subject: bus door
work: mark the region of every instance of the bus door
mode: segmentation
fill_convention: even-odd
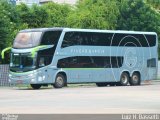
[[[48,70],[48,66],[45,65],[47,65],[46,61],[47,63],[47,59],[44,57],[40,57],[39,60],[39,64],[38,65],[40,69],[39,68],[38,77],[38,82],[45,83],[49,82],[48,81],[48,77],[49,75]]]

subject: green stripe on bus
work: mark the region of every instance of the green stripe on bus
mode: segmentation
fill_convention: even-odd
[[[25,72],[20,73],[16,72],[11,72],[10,70],[10,73],[17,75],[28,74],[33,73],[33,71]]]
[[[47,48],[47,45],[40,45],[42,46],[38,46],[34,48],[32,48],[31,54],[33,58],[35,56],[36,52],[43,48]]]

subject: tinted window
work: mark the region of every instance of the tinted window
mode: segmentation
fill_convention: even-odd
[[[53,47],[51,48],[38,51],[38,60],[37,64],[38,62],[38,67],[42,67],[42,63],[43,65],[44,63],[43,67],[44,66],[51,64],[53,56],[55,49],[55,47]]]
[[[90,41],[91,41],[93,45],[98,46],[110,46],[112,37],[114,35],[111,33],[90,33],[91,37],[90,36]]]
[[[135,34],[129,34],[117,33],[115,34],[111,33],[107,33],[89,32],[66,32],[62,45],[62,48],[65,47],[78,45],[99,46],[118,46],[135,47],[147,47],[151,46],[151,47],[156,45],[156,37],[155,35],[151,35]]]
[[[56,43],[60,37],[61,33],[61,31],[48,31],[46,32],[45,32],[43,36],[41,41],[41,45],[51,45],[56,44]]]
[[[153,59],[148,59],[147,62],[147,67],[156,67],[156,58],[151,58]]]
[[[110,46],[111,40],[111,39],[113,35],[112,33],[104,33],[88,32],[66,32],[66,33],[64,37],[63,44],[62,42],[62,47],[66,47],[78,45],[87,45],[91,46],[89,45],[96,46]]]
[[[62,42],[62,47],[67,47],[77,45],[81,45],[82,39],[82,37],[80,33],[78,32],[67,32],[64,37],[63,44]]]
[[[155,35],[151,35],[135,34],[124,34],[116,33],[113,38],[112,43],[111,45],[114,46],[128,46],[126,47],[130,46],[135,47],[133,46],[142,47],[147,47],[151,46],[151,47],[156,45],[156,37]]]
[[[114,36],[112,41],[110,42],[112,42],[111,45],[112,46],[134,46],[132,47],[136,46],[140,46],[141,42],[140,44],[138,37],[137,39],[138,36],[141,40],[145,40],[143,36],[144,35],[139,36],[135,35],[134,36],[130,34],[124,34],[116,33]]]
[[[59,60],[57,66],[59,68],[117,68],[122,67],[123,61],[123,57],[104,57],[100,56],[102,57],[97,56],[99,57],[93,56],[95,57],[89,56],[81,56],[77,57],[72,57],[64,58]]]
[[[149,46],[155,46],[156,44],[156,35],[145,35],[147,40],[148,40]]]
[[[41,67],[51,64],[54,53],[59,39],[61,34],[61,31],[48,31],[46,32],[45,32],[42,38],[41,45],[53,45],[53,44],[55,45],[51,48],[46,49],[38,51],[38,60],[37,64],[39,64],[36,66]]]

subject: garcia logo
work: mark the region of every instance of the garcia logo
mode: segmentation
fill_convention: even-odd
[[[130,48],[126,49],[126,51],[124,57],[125,55],[125,63],[127,67],[132,68],[136,65],[137,61],[137,59],[136,50],[133,48]]]

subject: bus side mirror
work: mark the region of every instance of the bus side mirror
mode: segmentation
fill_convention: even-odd
[[[1,53],[1,58],[4,59],[4,56],[5,52],[11,49],[11,47],[6,47],[8,48],[3,49]]]

